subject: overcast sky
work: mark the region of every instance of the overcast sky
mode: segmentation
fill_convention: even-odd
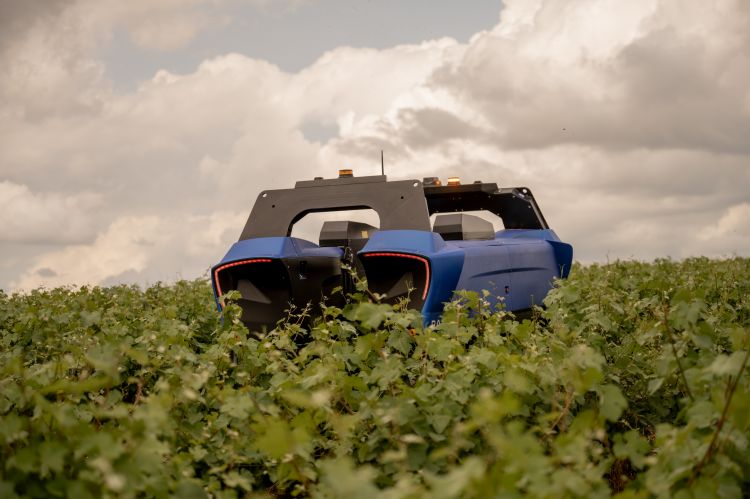
[[[294,180],[334,175],[339,167],[351,167],[360,175],[379,173],[379,151],[384,148],[390,179],[452,175],[532,188],[550,225],[575,248],[576,259],[585,262],[630,258],[750,255],[750,3],[746,0],[407,0],[69,0],[45,1],[1,0],[0,5],[0,288],[8,290],[71,284],[149,283],[202,276],[237,237],[259,190],[293,186]]]

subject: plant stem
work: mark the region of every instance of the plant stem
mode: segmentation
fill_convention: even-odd
[[[677,351],[673,334],[668,322],[668,305],[665,304],[663,308],[663,316],[664,326],[668,339],[670,343],[672,352],[675,358],[676,364],[684,385],[686,393],[691,401],[695,401],[691,391],[683,368],[682,367]]]
[[[743,362],[735,378],[729,377],[727,388],[727,397],[720,417],[711,441],[702,458],[694,468],[688,483],[689,486],[693,484],[694,480],[698,477],[707,463],[712,458],[716,451],[720,434],[726,421],[732,398],[750,357],[750,348],[744,357]]]

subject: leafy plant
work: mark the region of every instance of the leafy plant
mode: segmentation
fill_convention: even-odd
[[[250,334],[239,321],[239,307],[229,304],[222,319],[214,309],[209,285],[203,281],[179,282],[172,286],[61,289],[0,296],[0,497],[51,497],[237,497],[254,494],[331,497],[474,497],[503,496],[740,497],[750,494],[750,369],[747,365],[750,348],[750,259],[715,261],[702,258],[682,261],[622,262],[578,268],[547,297],[546,308],[521,323],[502,310],[491,310],[482,294],[461,293],[446,308],[441,324],[424,328],[418,312],[383,304],[359,286],[355,300],[344,308],[328,307],[309,328],[294,315],[270,332]]]

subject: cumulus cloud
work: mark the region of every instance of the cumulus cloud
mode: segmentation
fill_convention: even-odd
[[[160,280],[171,281],[180,278],[192,278],[206,274],[212,262],[221,257],[221,249],[237,238],[237,229],[244,220],[245,214],[220,211],[207,216],[161,217],[152,215],[136,217],[128,216],[117,219],[90,244],[72,245],[44,254],[10,286],[15,290],[29,290],[40,286],[53,287],[73,284],[132,283],[153,283]]]
[[[625,3],[613,1],[541,2],[530,18],[513,19],[513,10],[506,11],[498,28],[475,39],[459,64],[447,67],[435,77],[438,85],[447,86],[469,106],[482,110],[504,148],[538,148],[567,143],[589,144],[615,149],[638,147],[711,150],[718,152],[748,152],[748,112],[736,103],[745,101],[748,95],[747,78],[750,66],[746,53],[749,44],[747,8],[737,1],[717,2],[711,8],[700,2],[639,0]]]
[[[53,244],[66,244],[82,242],[94,237],[95,231],[90,215],[91,211],[97,208],[102,203],[98,194],[89,193],[67,196],[56,193],[34,193],[26,186],[2,180],[0,184],[0,243],[30,243],[41,242]]]
[[[61,0],[53,2],[3,2],[0,10],[0,114],[35,120],[78,114],[92,115],[100,111],[112,96],[111,84],[105,77],[105,65],[96,58],[98,49],[111,39],[115,29],[122,29],[138,47],[148,50],[169,51],[184,47],[203,29],[227,22],[226,16],[217,15],[211,8],[218,4],[211,0],[133,0],[126,2],[115,0]]]
[[[721,252],[725,254],[739,254],[741,250],[750,247],[750,202],[745,202],[729,207],[719,219],[714,224],[710,224],[701,231],[699,236],[706,246],[711,247],[714,252]]]
[[[549,221],[563,237],[573,241],[579,258],[589,261],[609,256],[651,258],[658,256],[719,255],[730,249],[741,252],[748,246],[711,245],[697,235],[717,221],[731,204],[746,200],[750,176],[750,115],[748,111],[750,71],[747,4],[736,0],[712,3],[645,0],[626,2],[584,0],[573,2],[507,2],[499,24],[491,31],[477,34],[459,56],[441,65],[427,80],[404,93],[433,98],[395,106],[384,113],[360,117],[348,125],[354,132],[330,142],[324,151],[332,157],[355,158],[361,165],[383,147],[392,158],[391,171],[449,175],[455,173],[472,179],[497,180],[504,184],[527,185],[535,191]]]
[[[64,114],[86,112],[96,109],[107,93],[108,85],[103,78],[104,68],[101,63],[88,56],[88,52],[95,46],[99,30],[86,27],[77,2],[70,0],[58,2],[4,2],[0,14],[0,76],[0,117],[36,120],[55,114]]]
[[[160,0],[155,2],[151,0],[132,0],[128,2],[116,2],[98,6],[102,15],[112,19],[113,24],[118,21],[122,21],[135,44],[144,49],[150,49],[162,51],[173,51],[185,46],[202,30],[210,26],[226,22],[221,17],[204,8],[205,0]]]
[[[187,75],[160,71],[129,93],[115,92],[95,51],[121,26],[143,50],[174,50],[187,45],[209,23],[222,23],[221,2],[168,0],[127,2],[71,0],[48,9],[4,5],[0,18],[0,214],[0,231],[19,253],[28,243],[50,245],[8,281],[24,290],[42,284],[141,282],[202,274],[237,236],[259,190],[291,186],[295,180],[333,174],[340,166],[354,167],[361,175],[378,173],[380,149],[385,150],[387,173],[393,178],[452,175],[532,188],[553,229],[575,245],[577,258],[588,261],[619,257],[653,258],[658,256],[719,255],[748,252],[748,186],[750,182],[750,56],[750,6],[742,0],[697,1],[645,0],[506,1],[497,26],[462,44],[448,38],[382,49],[339,47],[298,73],[288,73],[269,62],[231,53],[207,59]],[[335,137],[310,140],[303,131],[313,126],[331,130]]]
[[[748,107],[737,104],[748,101],[747,77],[750,72],[750,60],[745,56],[750,42],[746,28],[750,19],[742,2],[718,2],[723,8],[697,8],[695,2],[641,0],[632,2],[537,2],[536,7],[517,7],[518,2],[509,2],[500,24],[491,32],[477,35],[458,62],[443,65],[430,82],[430,89],[444,89],[484,117],[493,133],[492,139],[506,149],[536,149],[562,144],[589,144],[609,149],[646,148],[695,149],[729,153],[748,153]]]

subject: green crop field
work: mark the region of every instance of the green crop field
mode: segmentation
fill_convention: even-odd
[[[297,315],[265,336],[250,335],[238,320],[238,308],[229,306],[223,321],[215,310],[209,286],[204,280],[154,286],[40,290],[21,295],[0,294],[0,497],[191,497],[302,496],[359,498],[456,497],[741,497],[750,495],[750,259],[695,259],[651,263],[623,262],[574,268],[570,279],[552,292],[534,319],[520,323],[501,311],[490,310],[480,295],[464,295],[448,305],[441,324],[424,329],[419,314],[356,298],[344,309],[329,308],[309,331]]]

